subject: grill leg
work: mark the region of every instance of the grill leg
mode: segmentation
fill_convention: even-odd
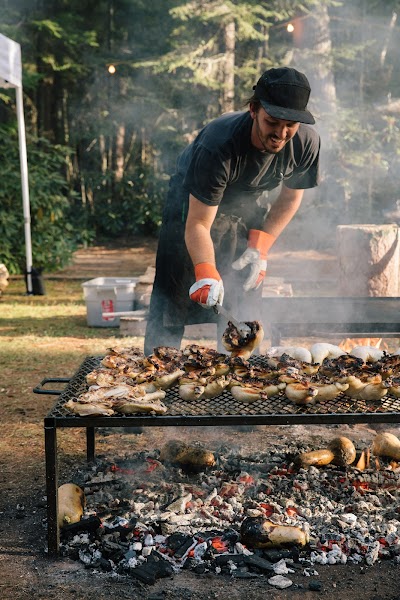
[[[86,430],[87,453],[87,461],[90,462],[94,461],[95,457],[95,428],[93,427],[87,427]]]
[[[57,493],[58,487],[57,458],[57,431],[54,425],[50,427],[45,425],[45,451],[46,473],[47,514],[48,542],[48,554],[51,556],[57,556],[59,551],[60,534],[58,524],[58,497]]]

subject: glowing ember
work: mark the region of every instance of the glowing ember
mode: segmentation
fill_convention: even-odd
[[[229,547],[222,539],[221,537],[216,537],[211,540],[211,544],[214,549],[218,552],[222,553],[227,551]]]

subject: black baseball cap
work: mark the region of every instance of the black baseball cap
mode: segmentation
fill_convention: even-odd
[[[260,101],[262,106],[268,114],[275,118],[310,124],[314,124],[315,120],[312,114],[306,109],[311,90],[309,82],[306,76],[302,73],[293,68],[285,67],[272,68],[264,72],[254,87],[253,85],[254,96]]]

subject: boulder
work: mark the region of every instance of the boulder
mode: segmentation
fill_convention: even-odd
[[[7,267],[2,263],[0,263],[0,295],[2,294],[9,284],[9,273]]]

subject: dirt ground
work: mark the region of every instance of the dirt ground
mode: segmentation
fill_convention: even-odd
[[[211,574],[198,575],[184,571],[169,579],[161,579],[154,586],[148,587],[132,579],[113,576],[87,569],[81,564],[68,559],[53,559],[46,555],[46,517],[44,439],[33,436],[33,430],[38,427],[55,401],[53,396],[34,397],[30,390],[47,374],[35,369],[33,347],[31,379],[26,381],[22,393],[1,395],[2,435],[0,442],[0,600],[65,599],[93,600],[103,598],[157,600],[259,599],[295,600],[325,597],[358,600],[400,600],[400,566],[386,560],[373,565],[318,566],[318,575],[312,578],[323,584],[319,592],[309,589],[310,580],[299,572],[291,576],[294,584],[281,592],[269,585],[265,577],[249,580],[238,580]],[[168,437],[179,435],[181,439],[234,444],[239,447],[264,447],[293,436],[317,445],[340,433],[366,445],[382,426],[356,425],[352,426],[332,426],[258,427],[252,431],[238,431],[227,427],[217,432],[208,428],[187,428],[183,431],[168,431]],[[65,278],[89,279],[99,276],[130,276],[143,274],[146,267],[154,264],[155,241],[141,240],[125,248],[94,248],[78,251],[72,266],[55,276]],[[281,252],[271,258],[270,274],[292,282],[295,293],[310,286],[322,295],[331,295],[335,287],[335,260],[333,256],[310,252],[298,257]],[[128,455],[141,449],[159,447],[165,442],[166,433],[161,427],[138,434],[126,433],[117,429],[106,435],[100,431],[97,435],[97,450],[103,456]],[[78,429],[63,429],[58,433],[60,481],[66,481],[77,468],[85,466],[85,445],[84,432]],[[400,436],[400,426],[386,428]]]

